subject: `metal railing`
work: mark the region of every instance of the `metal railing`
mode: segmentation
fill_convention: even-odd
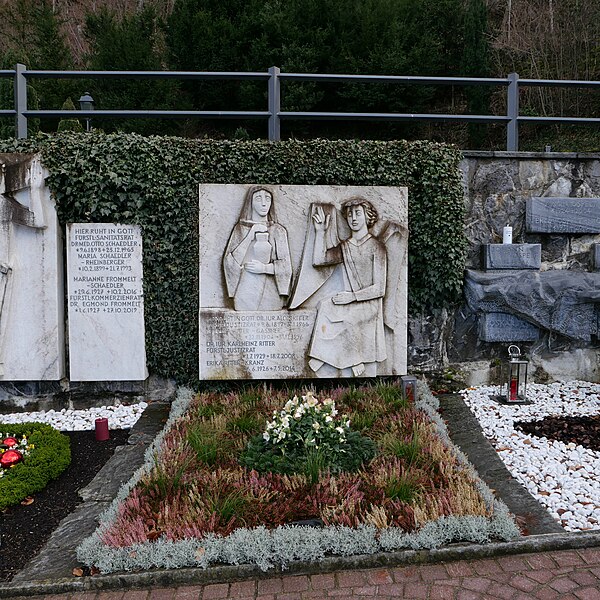
[[[25,65],[17,64],[14,70],[0,70],[0,77],[14,77],[14,109],[0,111],[0,116],[14,116],[16,125],[16,137],[26,139],[28,132],[28,118],[62,118],[74,116],[72,110],[29,110],[27,102],[27,82],[36,79],[140,79],[151,80],[166,79],[189,80],[248,80],[267,82],[268,104],[266,111],[201,111],[179,110],[107,110],[77,111],[77,118],[107,117],[116,118],[186,118],[225,119],[262,119],[268,122],[268,140],[277,141],[281,139],[281,121],[302,120],[314,120],[415,121],[443,121],[463,123],[502,123],[506,125],[506,151],[518,151],[519,139],[519,124],[527,123],[600,124],[600,118],[524,116],[519,114],[519,88],[527,86],[600,88],[600,81],[527,79],[520,79],[516,73],[510,73],[507,78],[416,77],[410,76],[282,73],[278,67],[270,67],[267,72],[189,72],[167,71],[67,71],[27,70]],[[506,87],[506,115],[444,114],[431,113],[320,112],[316,111],[292,112],[281,110],[281,84],[286,81],[344,83],[387,83],[419,85],[496,86]]]

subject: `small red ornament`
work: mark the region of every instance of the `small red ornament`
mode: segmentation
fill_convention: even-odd
[[[23,460],[23,456],[20,451],[14,450],[6,450],[0,457],[0,466],[4,468],[8,468],[15,465]]]
[[[7,447],[11,448],[18,445],[18,442],[16,438],[12,437],[6,437],[2,442],[3,445]]]

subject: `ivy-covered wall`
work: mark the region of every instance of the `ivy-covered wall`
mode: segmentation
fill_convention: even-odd
[[[144,137],[132,134],[70,134],[41,136],[30,140],[3,140],[0,151],[42,151],[45,166],[50,171],[49,184],[55,197],[61,222],[113,222],[139,224],[142,228],[144,248],[144,283],[148,366],[151,373],[190,382],[198,378],[198,183],[237,183],[407,186],[409,190],[409,310],[412,314],[452,305],[460,298],[466,246],[463,230],[464,201],[459,168],[460,152],[451,146],[428,142],[334,141],[330,140],[288,141],[284,142],[195,140],[167,137]]]

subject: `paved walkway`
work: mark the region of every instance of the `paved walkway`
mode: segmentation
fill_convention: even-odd
[[[491,599],[514,600],[600,600],[600,547],[580,550],[567,550],[425,565],[370,569],[323,574],[285,576],[240,582],[139,590],[84,592],[46,596],[44,600],[214,600],[225,599],[252,600],[316,600],[354,598],[377,598],[381,600],[400,598],[415,600],[484,600]]]

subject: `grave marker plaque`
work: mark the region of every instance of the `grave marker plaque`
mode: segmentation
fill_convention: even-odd
[[[541,244],[484,244],[482,249],[483,253],[484,270],[503,270],[508,269],[513,270],[528,269],[539,270],[541,266]]]
[[[139,226],[104,223],[85,224],[76,223],[67,225],[67,252],[68,281],[70,380],[77,381],[144,380],[147,376],[145,348],[142,257],[142,241]]]
[[[311,377],[347,377],[404,374],[406,370],[407,215],[407,188],[376,187],[237,185],[200,185],[200,313],[199,317],[200,379],[265,379]]]
[[[534,197],[526,200],[526,228],[528,232],[539,233],[600,233],[600,198],[569,198],[547,197]]]
[[[539,329],[535,326],[524,320],[514,315],[506,313],[492,312],[494,313],[485,313],[479,317],[479,339],[486,342],[503,342],[534,341],[539,338]]]

